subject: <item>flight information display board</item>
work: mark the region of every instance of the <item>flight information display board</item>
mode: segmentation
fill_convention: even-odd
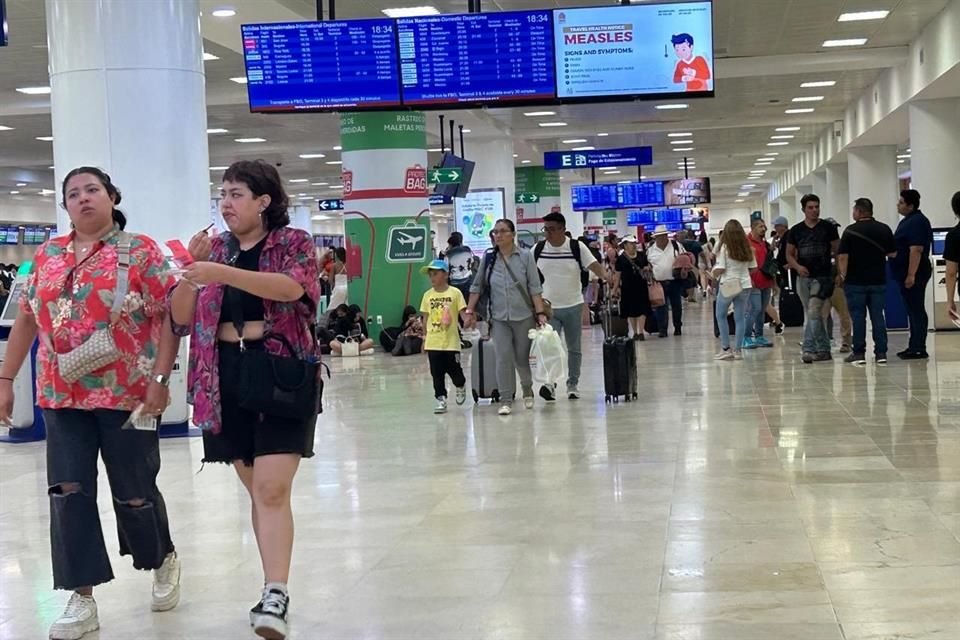
[[[624,208],[629,207],[640,207],[655,206],[664,204],[664,182],[656,181],[651,182],[636,182],[617,185],[617,193],[618,207]]]
[[[583,211],[613,209],[618,208],[618,184],[602,184],[600,185],[578,185],[571,187],[572,204],[575,211]]]
[[[636,96],[687,94],[712,95],[714,90],[712,2],[697,2],[558,9],[554,11],[554,34],[557,76],[557,97],[561,99],[603,99]]]
[[[342,21],[250,24],[241,26],[246,67],[248,93],[251,112],[276,112],[341,110],[355,107],[370,108],[397,107],[401,105],[395,32],[396,23],[392,18]]]
[[[551,10],[415,17],[397,19],[397,25],[403,104],[410,106],[450,103],[485,103],[554,100],[556,91],[553,45],[553,19]]]

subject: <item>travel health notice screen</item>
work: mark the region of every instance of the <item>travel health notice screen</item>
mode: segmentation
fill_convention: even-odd
[[[242,25],[242,35],[247,73],[250,107],[252,112],[338,109],[357,106],[374,107],[401,106],[394,20],[387,19],[285,23]]]
[[[403,18],[397,20],[399,51],[404,104],[412,105],[448,102],[462,102],[507,100],[514,101],[553,99],[556,91],[554,75],[553,30],[551,10],[521,12],[496,12],[492,13]]]
[[[594,98],[621,95],[639,95],[712,92],[714,87],[713,74],[712,2],[693,2],[680,4],[638,5],[554,10],[554,35],[556,56],[557,94],[559,98]]]

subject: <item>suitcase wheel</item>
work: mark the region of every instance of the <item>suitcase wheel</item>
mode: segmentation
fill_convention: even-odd
[[[635,401],[636,400],[638,399],[638,393],[634,392],[632,395],[632,397]]]
[[[479,402],[479,396],[477,391],[473,389],[472,394],[475,404]]]
[[[492,399],[494,403],[500,403],[501,399],[499,392],[495,390],[492,395],[491,398]]]

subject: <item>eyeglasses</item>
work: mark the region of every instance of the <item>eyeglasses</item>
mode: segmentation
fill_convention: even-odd
[[[543,229],[544,232],[549,233],[557,232],[561,231],[561,228],[556,226],[544,226]]]

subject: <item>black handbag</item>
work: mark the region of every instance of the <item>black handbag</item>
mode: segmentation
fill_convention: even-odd
[[[234,297],[230,312],[240,340],[241,357],[238,396],[241,408],[270,416],[298,420],[309,420],[322,412],[322,397],[323,389],[322,370],[326,366],[311,357],[301,358],[285,335],[274,333],[265,334],[262,339],[262,348],[247,349],[242,341],[244,321],[239,297]],[[272,355],[264,349],[269,341],[279,342],[285,348],[287,355]],[[316,339],[315,333],[311,330],[311,335]]]

